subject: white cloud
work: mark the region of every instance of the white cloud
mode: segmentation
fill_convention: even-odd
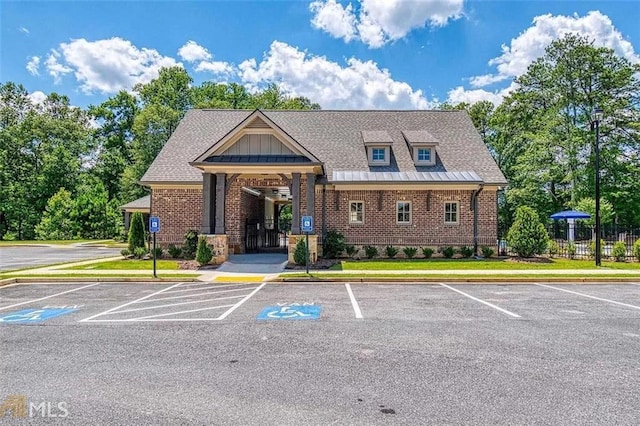
[[[40,91],[36,91],[29,94],[28,97],[31,101],[32,103],[37,105],[43,103],[47,96],[44,92]]]
[[[68,43],[61,43],[59,47],[60,53],[53,49],[45,64],[50,74],[58,81],[61,75],[73,72],[80,85],[81,90],[86,93],[91,93],[97,91],[105,94],[118,92],[120,90],[130,90],[136,83],[146,83],[157,77],[159,69],[182,64],[176,62],[174,58],[164,56],[155,50],[146,48],[137,48],[130,41],[116,37],[109,39],[90,41],[83,39],[72,40]]]
[[[178,51],[180,58],[188,62],[192,62],[208,60],[212,59],[212,56],[206,48],[196,43],[195,41],[190,40],[182,46]]]
[[[27,28],[23,26],[18,28],[19,31],[26,34],[30,34],[29,28],[28,30]]]
[[[53,77],[55,85],[56,84],[60,83],[62,76],[63,76],[73,71],[72,69],[59,62],[58,60],[61,56],[59,52],[52,48],[45,62],[45,65],[49,74]]]
[[[31,75],[39,75],[39,73],[40,57],[36,56],[32,56],[29,60],[26,66],[26,68]]]
[[[345,6],[333,0],[316,0],[310,4],[310,10],[314,15],[311,21],[313,26],[324,31],[337,38],[343,38],[346,42],[356,37],[372,48],[378,48],[387,43],[403,38],[412,30],[428,26],[439,27],[446,25],[449,20],[459,18],[463,11],[463,0],[428,0],[416,1],[394,0],[359,0],[359,11],[357,18],[351,3]]]
[[[461,86],[456,87],[448,92],[448,97],[447,102],[454,105],[460,103],[474,104],[481,101],[488,101],[497,106],[502,103],[504,97],[517,88],[516,82],[512,82],[508,87],[494,91],[489,91],[482,89],[478,89],[468,90]]]
[[[294,96],[304,96],[319,104],[324,108],[349,109],[362,109],[366,108],[379,109],[389,108],[404,109],[424,109],[430,106],[421,90],[413,90],[410,85],[404,82],[393,80],[388,70],[379,68],[377,64],[371,61],[363,61],[353,58],[348,59],[345,67],[324,57],[309,55],[305,52],[282,42],[274,41],[260,63],[253,59],[248,59],[239,65],[239,74],[242,81],[253,89],[269,82],[275,82],[287,93]]]
[[[342,38],[347,42],[354,38],[356,34],[356,18],[353,12],[353,8],[350,3],[345,7],[333,0],[318,0],[313,2],[309,5],[309,9],[314,15],[311,21],[313,26],[326,32],[337,38]]]
[[[532,25],[517,37],[511,40],[510,45],[502,45],[502,55],[490,60],[488,64],[497,68],[497,73],[473,77],[469,80],[473,87],[481,87],[519,76],[525,73],[529,65],[536,59],[544,55],[545,50],[553,40],[561,38],[569,33],[576,33],[594,40],[595,45],[614,49],[616,53],[634,63],[640,63],[640,56],[634,52],[633,46],[614,26],[610,18],[598,11],[592,11],[581,17],[576,14],[572,16],[554,15],[548,14],[535,17]]]
[[[229,74],[233,73],[233,67],[228,62],[218,61],[213,61],[213,55],[204,47],[191,40],[190,40],[177,51],[180,58],[190,63],[199,62],[194,68],[196,72],[210,72],[216,74]]]

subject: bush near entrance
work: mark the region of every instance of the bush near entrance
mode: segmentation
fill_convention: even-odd
[[[135,254],[137,248],[145,248],[145,230],[143,217],[140,212],[134,212],[132,216],[131,223],[129,231],[128,240],[128,248],[130,253]]]
[[[304,239],[300,239],[297,243],[295,248],[293,257],[296,264],[302,265],[306,265],[306,244]]]
[[[542,224],[536,211],[529,207],[525,206],[521,206],[516,211],[514,222],[507,234],[507,241],[511,248],[521,257],[532,257],[537,254],[541,254],[547,249],[548,236],[547,232],[543,224]]]
[[[194,230],[188,230],[185,234],[184,239],[185,237],[184,244],[182,251],[183,257],[187,260],[191,260],[195,257],[198,244],[198,232]]]
[[[196,256],[196,260],[201,267],[207,264],[211,261],[213,257],[213,253],[211,247],[207,243],[206,238],[203,237],[199,239],[197,249]]]
[[[343,234],[335,230],[331,230],[326,233],[326,238],[323,245],[323,257],[329,259],[334,259],[340,256],[345,249],[345,239]]]

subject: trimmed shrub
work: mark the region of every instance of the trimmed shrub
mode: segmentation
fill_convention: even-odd
[[[493,249],[489,247],[484,246],[481,248],[482,256],[485,258],[490,258],[493,256],[494,252],[494,250]]]
[[[549,240],[547,244],[547,251],[550,257],[553,257],[557,255],[560,251],[560,249],[558,243],[554,240]]]
[[[462,246],[459,251],[463,258],[469,258],[474,254],[473,249],[473,248],[466,246]]]
[[[129,249],[125,248],[126,249],[122,249],[120,252],[121,255],[126,258],[126,257],[130,256],[131,253],[130,253]]]
[[[201,237],[198,242],[196,254],[196,260],[199,265],[203,266],[209,263],[213,257],[213,253],[211,247],[207,243],[206,238]]]
[[[591,241],[588,246],[588,251],[589,255],[591,258],[595,258],[596,250],[596,243],[595,241]],[[600,254],[602,258],[605,242],[602,238],[600,241]]]
[[[147,253],[147,252],[146,248],[142,247],[136,247],[133,252],[134,256],[139,259],[142,259]]]
[[[356,254],[358,252],[357,248],[353,245],[346,245],[345,247],[345,251],[348,257],[353,258]]]
[[[442,249],[442,254],[443,254],[445,258],[449,258],[449,259],[453,257],[455,253],[455,249],[453,247],[449,246]]]
[[[636,240],[633,246],[633,255],[640,263],[640,239]]]
[[[145,229],[143,217],[140,212],[134,212],[132,215],[130,225],[128,239],[128,248],[131,253],[136,253],[136,248],[145,248]]]
[[[170,245],[169,245],[167,249],[170,256],[175,259],[180,258],[180,257],[182,254],[182,248],[178,246],[172,244]]]
[[[306,243],[304,238],[301,238],[297,243],[294,252],[294,262],[297,264],[302,265],[306,265]]]
[[[163,247],[156,247],[155,251],[155,255],[157,259],[162,258],[164,252],[162,248]]]
[[[626,257],[627,252],[627,248],[625,243],[623,241],[619,241],[615,243],[614,244],[612,248],[611,255],[615,260],[617,262],[624,262]]]
[[[431,258],[434,252],[435,251],[431,248],[429,247],[425,247],[421,249],[423,255],[426,259]]]
[[[575,242],[571,241],[569,241],[569,243],[567,245],[567,254],[569,258],[570,259],[574,259],[577,252],[577,248]]]
[[[184,244],[182,249],[183,257],[188,260],[194,259],[196,252],[198,244],[198,232],[194,230],[188,230],[184,236]]]
[[[365,254],[368,259],[372,259],[377,256],[379,255],[377,247],[368,245],[363,247]]]
[[[537,213],[531,207],[525,206],[520,206],[516,211],[514,222],[507,234],[507,240],[511,248],[521,257],[533,257],[534,255],[541,254],[546,250],[549,237],[545,228],[541,222]]]
[[[398,253],[398,249],[392,246],[386,246],[385,249],[385,253],[388,258],[394,258]]]
[[[323,243],[323,258],[334,259],[340,256],[345,249],[345,239],[343,234],[335,230],[331,230],[327,232],[326,238]]]
[[[417,253],[418,249],[414,247],[406,247],[403,250],[404,253],[407,259],[413,259]]]

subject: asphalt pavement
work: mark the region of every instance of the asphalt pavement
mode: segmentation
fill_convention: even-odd
[[[110,257],[119,255],[121,248],[115,248],[97,247],[74,245],[57,245],[55,246],[6,246],[0,247],[0,271],[5,271],[24,268],[70,261],[77,261],[103,257]]]
[[[59,403],[68,411],[63,424],[246,424],[364,424],[469,424],[599,424],[635,425],[640,424],[640,284],[618,284],[438,285],[203,283],[146,284],[89,283],[14,285],[0,288],[0,383],[5,395],[25,396],[29,403],[51,403],[53,416],[64,414]],[[3,425],[24,422],[5,414]],[[52,421],[38,417],[33,423]]]

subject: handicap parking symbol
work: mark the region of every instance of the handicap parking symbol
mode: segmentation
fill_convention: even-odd
[[[266,307],[258,314],[257,319],[260,320],[312,320],[319,319],[322,309],[320,305],[300,305],[292,304],[294,305],[272,306]]]
[[[0,316],[0,323],[22,324],[29,323],[36,323],[40,322],[76,311],[78,309],[66,308],[43,309],[27,309],[7,314]]]

